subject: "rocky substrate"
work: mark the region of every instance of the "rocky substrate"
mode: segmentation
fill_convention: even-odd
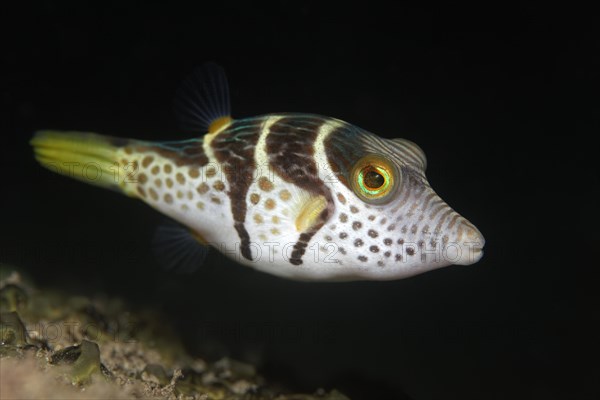
[[[229,400],[239,399],[252,400],[349,400],[338,391],[317,390],[314,394],[293,394],[259,376],[254,366],[226,358],[213,363],[192,357],[186,353],[176,333],[155,312],[134,310],[121,300],[99,296],[88,297],[71,295],[60,291],[39,290],[15,268],[0,263],[0,398],[4,400],[13,399],[110,399]]]

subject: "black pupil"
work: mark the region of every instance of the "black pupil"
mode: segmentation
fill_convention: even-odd
[[[364,181],[366,186],[370,188],[374,188],[375,189],[381,187],[384,183],[384,178],[382,175],[375,171],[371,170],[366,173],[364,177]]]

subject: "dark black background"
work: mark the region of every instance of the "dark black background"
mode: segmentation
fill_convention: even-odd
[[[600,392],[598,354],[598,216],[598,93],[598,38],[590,11],[529,4],[478,7],[453,5],[383,6],[369,1],[359,5],[288,1],[182,5],[98,2],[94,3],[45,1],[30,7],[4,9],[0,55],[1,199],[0,260],[27,268],[42,286],[68,285],[83,293],[103,292],[165,311],[193,354],[211,359],[226,355],[259,364],[259,372],[296,390],[337,387],[354,399],[525,399],[596,398]],[[161,216],[140,202],[51,174],[34,163],[28,139],[39,128],[89,130],[118,136],[151,139],[181,139],[170,107],[177,84],[196,66],[211,59],[229,72],[234,117],[285,111],[312,112],[341,118],[385,137],[406,137],[418,143],[429,157],[428,177],[435,191],[480,229],[487,239],[484,259],[472,266],[447,268],[396,282],[300,283],[281,280],[234,264],[213,251],[204,270],[186,277],[162,273],[153,259],[149,241]]]

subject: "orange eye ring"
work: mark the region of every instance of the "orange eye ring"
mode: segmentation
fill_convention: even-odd
[[[355,194],[365,201],[372,204],[381,204],[389,201],[399,185],[400,177],[394,164],[384,157],[377,155],[371,154],[362,158],[354,165],[351,175],[351,183]]]

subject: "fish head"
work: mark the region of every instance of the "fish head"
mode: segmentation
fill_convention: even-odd
[[[337,130],[324,141],[322,162],[328,171],[321,174],[329,187],[334,207],[320,233],[321,240],[332,243],[336,250],[335,255],[331,257],[338,265],[328,268],[328,272],[340,279],[361,279],[384,280],[399,279],[453,264],[470,265],[480,260],[483,254],[484,237],[474,225],[455,211],[434,192],[425,175],[427,163],[425,155],[419,146],[407,139],[384,139],[357,128]]]

